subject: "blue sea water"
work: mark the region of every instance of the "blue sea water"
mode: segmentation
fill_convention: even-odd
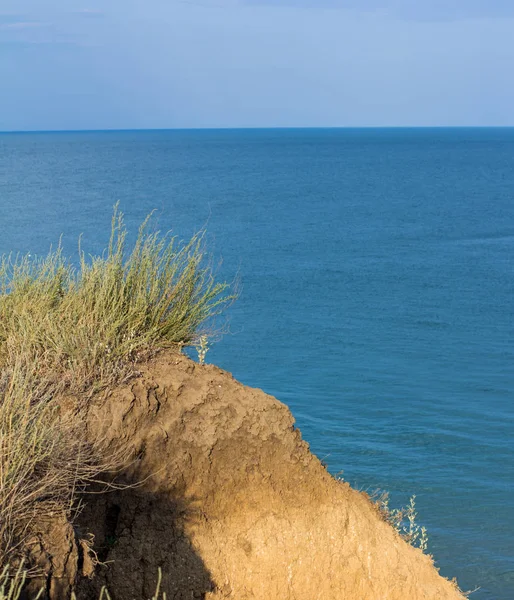
[[[367,129],[358,130],[238,130],[0,134],[0,252],[44,253],[63,236],[65,252],[74,254],[78,235],[83,234],[82,246],[92,252],[101,251],[107,241],[113,204],[119,200],[131,232],[154,207],[160,228],[186,237],[206,224],[212,251],[223,260],[219,273],[230,278],[239,273],[243,288],[239,301],[231,308],[230,332],[206,356],[248,385],[260,387],[289,405],[306,440],[329,468],[360,489],[389,489],[394,506],[404,504],[416,493],[420,520],[429,530],[429,548],[445,576],[457,577],[462,589],[482,588],[470,597],[479,600],[512,600],[514,593],[514,129]]]

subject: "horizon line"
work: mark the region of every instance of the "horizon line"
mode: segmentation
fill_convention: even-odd
[[[26,129],[0,130],[0,135],[5,134],[72,133],[134,132],[169,131],[247,131],[298,130],[397,130],[422,129],[426,130],[433,129],[514,129],[514,125],[404,125],[370,126],[366,125],[362,126],[246,126],[222,127],[184,127],[142,128],[110,128],[102,129],[98,128],[88,129]]]

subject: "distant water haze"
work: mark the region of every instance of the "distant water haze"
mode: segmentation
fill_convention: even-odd
[[[0,135],[0,252],[44,253],[63,236],[64,253],[74,255],[81,232],[85,251],[101,252],[107,242],[113,205],[118,199],[133,237],[142,219],[155,208],[158,227],[186,238],[206,224],[209,244],[220,263],[220,275],[230,279],[239,272],[243,287],[241,296],[230,312],[230,333],[210,349],[205,359],[227,369],[246,384],[262,388],[289,405],[307,442],[332,471],[362,490],[390,490],[392,506],[404,505],[416,493],[420,522],[428,528],[429,548],[445,576],[457,577],[462,589],[482,588],[471,597],[477,600],[511,600],[514,587],[514,371],[514,169],[514,129],[316,129],[302,130],[144,131]]]

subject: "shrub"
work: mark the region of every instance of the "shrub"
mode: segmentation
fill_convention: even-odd
[[[133,373],[137,362],[164,348],[192,345],[212,328],[212,320],[236,297],[227,284],[216,282],[210,263],[206,259],[203,233],[194,236],[189,242],[180,244],[172,237],[149,232],[149,218],[143,223],[132,251],[128,254],[126,246],[127,233],[121,212],[115,207],[109,245],[103,255],[88,258],[79,247],[79,268],[64,259],[60,245],[43,259],[29,257],[4,257],[0,265],[0,568],[20,561],[34,519],[60,510],[71,516],[76,507],[77,493],[101,472],[119,465],[120,455],[104,457],[101,440],[85,440],[82,409],[89,396],[102,387],[119,382]],[[59,401],[64,392],[81,402],[71,410],[61,411]],[[6,595],[6,570],[0,599],[14,597]]]
[[[417,513],[415,506],[415,494],[411,497],[408,506],[397,509],[389,508],[389,494],[386,492],[379,492],[376,496],[375,504],[379,510],[385,521],[389,523],[399,534],[403,539],[413,546],[420,548],[424,553],[427,549],[428,545],[428,538],[426,528],[416,523]]]
[[[175,238],[148,232],[148,217],[141,227],[131,254],[126,253],[126,232],[122,215],[116,207],[112,223],[112,232],[108,248],[104,255],[89,258],[80,250],[80,269],[76,269],[64,260],[60,246],[43,259],[21,258],[4,258],[0,270],[0,366],[12,364],[14,359],[23,360],[29,367],[36,359],[39,366],[39,376],[82,392],[94,383],[95,387],[121,378],[135,361],[161,348],[186,346],[194,343],[212,321],[235,297],[226,283],[216,282],[211,266],[205,259],[203,232],[194,236],[188,243],[178,244]]]

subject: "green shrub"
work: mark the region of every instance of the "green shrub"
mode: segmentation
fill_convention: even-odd
[[[204,239],[203,233],[196,235],[186,244],[178,244],[175,238],[148,232],[149,219],[142,224],[132,253],[126,253],[126,231],[121,214],[116,206],[112,224],[111,240],[104,255],[89,258],[80,250],[80,269],[75,269],[63,258],[60,246],[43,259],[21,258],[4,258],[0,268],[0,366],[12,364],[14,359],[24,360],[28,367],[36,360],[39,368],[39,376],[79,391],[121,378],[134,362],[161,348],[192,345],[211,325],[212,321],[235,297],[228,284],[216,282],[210,263],[205,260]]]
[[[127,253],[126,242],[127,234],[122,215],[115,206],[110,243],[102,256],[88,257],[79,248],[79,268],[64,259],[60,246],[42,259],[29,257],[4,257],[0,265],[0,570],[6,565],[19,563],[33,520],[60,511],[70,516],[75,508],[78,491],[100,472],[120,465],[118,456],[103,457],[102,440],[85,440],[82,409],[89,396],[102,387],[120,382],[134,372],[137,363],[162,349],[193,345],[212,330],[212,321],[235,297],[228,284],[217,282],[205,253],[203,232],[182,244],[172,237],[149,232],[149,218],[143,223],[132,251]],[[74,410],[60,411],[59,400],[64,394],[78,400]],[[6,576],[5,571],[1,600],[6,596]]]

